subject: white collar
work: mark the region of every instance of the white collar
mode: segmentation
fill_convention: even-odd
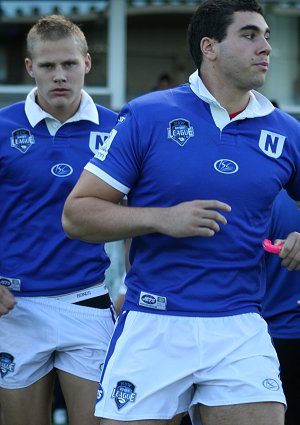
[[[82,89],[82,95],[81,99],[80,106],[77,112],[65,122],[62,124],[83,120],[87,120],[99,125],[99,118],[97,109],[95,104],[92,98],[88,95],[89,94]],[[28,94],[26,98],[25,105],[25,112],[28,119],[32,127],[35,127],[38,123],[44,119],[51,119],[60,122],[50,114],[46,112],[36,103],[35,98],[37,89],[35,86]]]
[[[217,126],[221,129],[231,121],[264,116],[268,115],[275,109],[272,103],[264,96],[260,93],[254,90],[250,90],[250,100],[246,108],[232,120],[230,118],[227,112],[220,104],[215,98],[208,90],[201,79],[198,74],[198,69],[192,74],[190,75],[189,80],[191,89],[197,96],[210,105],[211,111]]]

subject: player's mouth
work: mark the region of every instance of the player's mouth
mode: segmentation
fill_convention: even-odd
[[[65,94],[69,93],[69,90],[62,88],[55,88],[57,89],[53,89],[51,92],[56,95],[59,96],[65,95]]]
[[[266,61],[262,61],[264,62],[260,62],[255,64],[258,68],[259,69],[266,72],[267,71],[269,67],[269,63]]]

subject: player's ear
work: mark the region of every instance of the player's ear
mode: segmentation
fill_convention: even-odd
[[[85,71],[86,75],[90,70],[92,65],[91,57],[89,53],[88,52],[85,58]]]
[[[216,42],[214,39],[207,37],[203,37],[200,42],[200,48],[202,52],[202,55],[206,57],[210,60],[215,60],[217,51],[216,50]]]
[[[25,66],[28,73],[33,79],[34,77],[34,76],[32,64],[32,60],[29,58],[25,58]]]

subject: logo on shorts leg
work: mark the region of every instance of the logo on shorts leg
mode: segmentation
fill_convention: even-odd
[[[263,386],[269,390],[274,391],[278,391],[280,389],[280,385],[279,384],[276,380],[270,378],[263,380]]]
[[[136,393],[134,392],[135,386],[131,382],[127,381],[119,381],[116,386],[113,390],[111,397],[115,399],[115,402],[119,410],[123,407],[130,401],[130,402],[134,402],[135,401]]]
[[[97,403],[102,400],[104,393],[103,387],[102,386],[100,382],[98,388],[97,392],[96,403]]]
[[[7,374],[9,372],[13,372],[15,368],[15,363],[13,363],[14,359],[14,358],[11,354],[3,352],[1,353],[0,354],[0,369],[1,377],[4,378]]]

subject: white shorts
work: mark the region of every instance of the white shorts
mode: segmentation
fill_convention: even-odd
[[[108,308],[100,309],[73,304],[50,297],[16,297],[17,305],[6,315],[0,316],[0,387],[9,389],[24,388],[34,383],[55,368],[88,380],[99,381],[105,355],[115,323],[114,308]]]
[[[279,366],[278,359],[267,330],[267,325],[260,315],[253,313],[217,318],[183,317],[160,315],[131,311],[122,314],[118,320],[105,362],[98,391],[95,412],[96,416],[123,421],[154,419],[169,419],[199,403],[210,406],[272,401],[286,404],[279,375]]]

